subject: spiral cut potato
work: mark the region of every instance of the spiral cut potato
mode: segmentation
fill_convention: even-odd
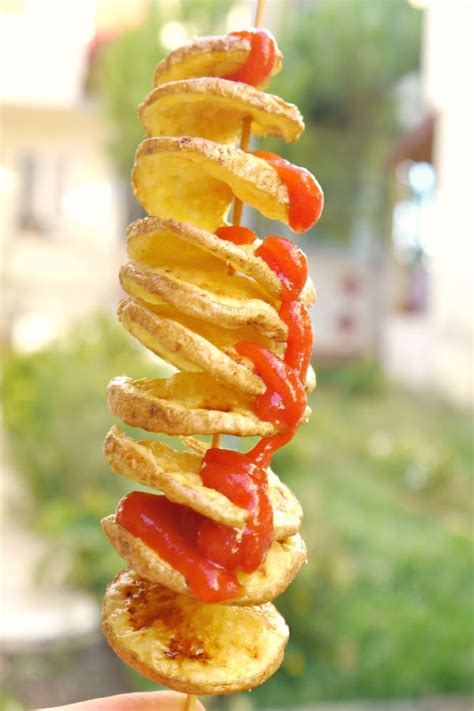
[[[201,472],[208,445],[193,436],[223,433],[247,437],[276,435],[280,428],[275,422],[261,418],[255,413],[255,399],[265,393],[267,384],[247,356],[240,355],[234,344],[250,341],[282,359],[288,346],[289,328],[279,313],[284,285],[273,269],[256,253],[262,241],[237,245],[214,234],[223,225],[235,197],[267,216],[289,224],[291,195],[285,182],[271,163],[238,148],[244,119],[250,116],[252,134],[296,141],[305,126],[297,108],[250,85],[223,78],[239,71],[248,61],[252,43],[245,36],[203,37],[171,53],[154,71],[154,88],[138,110],[148,136],[138,147],[132,178],[136,197],[151,216],[134,222],[128,229],[128,260],[119,273],[126,296],[117,307],[120,322],[136,340],[180,371],[169,378],[133,380],[123,375],[112,380],[107,391],[110,411],[129,426],[180,437],[188,448],[181,452],[159,441],[135,440],[114,425],[106,437],[104,451],[113,472],[161,492],[167,500],[217,524],[242,532],[247,524],[248,511],[202,481]],[[273,471],[267,470],[268,497],[273,511],[273,540],[261,565],[252,572],[237,571],[239,594],[217,605],[197,601],[185,577],[138,536],[121,526],[116,513],[105,518],[101,524],[114,547],[129,567],[108,586],[103,605],[103,628],[109,644],[123,660],[145,676],[174,689],[193,694],[224,694],[249,689],[265,681],[280,665],[288,636],[287,627],[271,601],[289,585],[307,557],[299,532],[302,516],[301,505]],[[315,289],[309,277],[299,296],[306,308],[315,301]],[[306,372],[306,391],[316,386],[311,366]],[[276,47],[271,75],[280,69],[281,55]],[[301,419],[306,420],[311,411],[306,407]]]

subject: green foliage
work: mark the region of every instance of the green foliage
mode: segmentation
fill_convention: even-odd
[[[291,628],[291,637],[282,668],[268,683],[246,696],[247,707],[292,706],[332,698],[400,697],[468,691],[470,683],[469,652],[472,587],[470,531],[472,482],[468,474],[472,462],[471,419],[426,396],[407,394],[384,383],[374,365],[364,363],[318,369],[318,389],[312,397],[313,418],[275,458],[274,468],[305,505],[303,532],[310,560],[277,604]],[[105,583],[123,566],[99,528],[99,519],[114,510],[118,498],[131,486],[110,471],[101,453],[103,436],[113,420],[105,408],[105,388],[110,377],[123,372],[139,378],[157,370],[119,329],[101,318],[74,331],[69,338],[37,355],[9,357],[5,369],[4,401],[6,430],[18,472],[31,494],[30,520],[35,530],[50,536],[51,561],[56,561],[57,552],[70,556],[72,579],[101,596]],[[236,699],[207,701],[209,708],[225,709]],[[147,683],[134,676],[134,683],[141,688]]]
[[[472,452],[469,418],[427,398],[409,395],[386,386],[381,390],[357,391],[356,398],[320,377],[318,390],[313,399],[313,420],[275,460],[275,469],[305,504],[303,535],[309,548],[309,563],[277,604],[289,623],[292,634],[282,671],[252,696],[262,705],[295,705],[322,698],[391,697],[469,691],[472,670],[468,659],[472,641],[466,623],[472,613],[472,585],[470,532],[472,509],[470,500]]]
[[[8,693],[0,692],[0,711],[26,711],[26,707],[23,702]]]
[[[158,371],[121,329],[104,316],[96,318],[75,327],[67,337],[40,353],[22,356],[11,354],[5,360],[3,394],[5,428],[8,434],[11,456],[26,485],[28,500],[20,513],[28,519],[36,531],[50,538],[51,551],[50,562],[54,564],[55,554],[69,558],[71,581],[101,594],[104,585],[120,564],[102,533],[99,523],[100,519],[114,510],[118,500],[129,487],[122,479],[111,472],[102,454],[102,441],[113,420],[106,407],[106,387],[111,377],[125,373],[133,377],[149,375]]]
[[[358,361],[354,361],[349,364],[342,364],[326,363],[318,366],[317,375],[318,386],[322,387],[331,386],[336,387],[348,395],[376,395],[382,393],[386,385],[382,374],[379,367],[374,361],[362,360]]]

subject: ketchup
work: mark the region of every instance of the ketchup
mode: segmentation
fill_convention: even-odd
[[[304,385],[297,372],[287,365],[285,361],[281,359],[266,349],[252,342],[243,341],[236,344],[235,348],[239,354],[248,358],[253,362],[256,372],[264,381],[267,387],[265,392],[261,395],[257,396],[254,407],[256,415],[261,419],[273,422],[278,426],[287,429],[300,422],[306,406],[306,394]]]
[[[257,236],[255,232],[247,227],[235,226],[226,226],[218,228],[215,233],[220,238],[238,245],[253,243],[256,240]]]
[[[116,521],[133,535],[142,540],[185,577],[187,584],[198,599],[206,603],[216,603],[237,596],[240,590],[240,585],[234,573],[225,569],[217,563],[202,555],[196,545],[199,528],[207,519],[187,507],[169,501],[164,496],[135,491],[127,495],[119,502],[116,514]]]
[[[247,525],[241,533],[232,528],[219,524],[207,519],[200,528],[198,536],[200,551],[212,560],[231,570],[238,569],[250,573],[257,569],[264,559],[273,540],[273,511],[268,492],[267,476],[265,470],[260,467],[248,456],[239,452],[215,448],[211,448],[205,453],[203,465],[200,474],[205,485],[214,488],[227,496],[233,503],[247,509],[248,513]]]
[[[229,35],[239,37],[250,40],[251,46],[250,52],[243,66],[233,74],[225,76],[222,78],[233,81],[245,83],[255,87],[262,85],[270,78],[274,67],[276,54],[276,43],[271,33],[264,29],[254,29],[252,30],[233,32]]]
[[[275,169],[287,188],[289,197],[289,225],[294,232],[304,232],[313,226],[320,218],[324,204],[324,194],[318,182],[311,173],[304,168],[296,166],[274,153],[257,151],[254,155],[267,161]]]

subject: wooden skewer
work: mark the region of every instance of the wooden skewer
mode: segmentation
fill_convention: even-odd
[[[246,151],[248,150],[250,141],[251,131],[252,118],[250,116],[246,116],[243,120],[242,137],[240,146],[241,150]],[[241,200],[236,197],[234,202],[233,215],[233,225],[238,226],[241,224],[241,221],[243,209],[243,204]]]
[[[250,141],[252,118],[248,116],[243,119],[241,144],[240,145],[241,150],[248,151]],[[233,212],[233,224],[238,227],[241,222],[243,207],[242,201],[235,197]],[[255,22],[255,27],[261,27],[263,24],[265,9],[265,4],[266,0],[258,0]],[[184,711],[194,711],[196,698],[194,695],[187,695],[185,705]],[[212,447],[219,448],[221,435],[218,433],[212,435]]]
[[[262,27],[264,22],[265,8],[266,0],[258,0],[256,11],[255,26],[258,27]]]

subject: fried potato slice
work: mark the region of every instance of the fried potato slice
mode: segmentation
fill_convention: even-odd
[[[119,319],[124,327],[147,348],[180,370],[191,371],[204,371],[220,381],[225,382],[235,388],[251,395],[256,395],[265,392],[265,384],[254,372],[228,355],[202,336],[175,320],[162,317],[131,298],[120,302],[118,309]]]
[[[219,78],[188,79],[161,84],[150,93],[139,107],[139,116],[149,136],[196,136],[221,143],[240,143],[243,119],[249,116],[252,118],[251,128],[252,134],[259,136],[277,136],[289,142],[297,141],[304,128],[304,122],[297,107],[284,101],[280,97],[262,92],[251,86]]]
[[[281,541],[289,538],[296,534],[300,529],[303,516],[303,510],[297,498],[285,484],[284,484],[273,470],[268,469],[268,476],[269,494],[273,510],[273,519],[275,535],[275,539]]]
[[[104,453],[113,471],[118,474],[144,485],[160,489],[169,500],[189,507],[201,514],[219,523],[241,529],[247,521],[247,511],[234,504],[225,496],[216,490],[203,485],[199,472],[202,464],[202,456],[189,452],[180,452],[160,442],[145,440],[138,441],[126,436],[120,428],[113,426],[107,435],[104,444]]]
[[[212,36],[196,38],[187,44],[173,51],[157,65],[154,71],[153,86],[176,80],[201,77],[222,77],[234,74],[245,64],[251,49],[250,40],[225,34],[224,36]],[[277,48],[272,77],[280,71],[282,55]],[[260,86],[265,87],[266,83]]]
[[[223,225],[234,196],[258,210],[267,217],[288,224],[289,212],[288,190],[275,169],[264,160],[239,149],[198,138],[178,137],[147,138],[139,146],[136,153],[132,179],[135,195],[148,214],[189,222],[196,226],[212,232]]]
[[[255,607],[204,605],[187,596],[177,595],[159,584],[151,583],[128,569],[117,575],[106,591],[102,611],[102,625],[108,643],[123,661],[144,676],[175,690],[192,694],[228,694],[252,688],[262,683],[274,673],[281,663],[289,632],[284,620],[271,603]]]
[[[211,434],[218,433],[245,436],[264,436],[276,433],[276,428],[272,423],[258,419],[252,409],[252,398],[225,385],[220,384],[207,374],[182,372],[167,379],[147,379],[133,380],[124,376],[115,377],[108,386],[108,406],[112,413],[130,426],[143,428],[148,431],[165,433],[170,435]]]
[[[183,314],[231,329],[236,329],[246,326],[253,326],[265,336],[278,341],[286,341],[288,328],[279,316],[277,310],[263,299],[245,295],[246,291],[252,293],[242,282],[233,283],[210,273],[207,278],[208,284],[192,283],[191,278],[198,282],[200,274],[193,271],[192,267],[187,269],[148,268],[145,264],[129,262],[120,268],[120,281],[123,288],[131,297],[153,305],[170,304]]]
[[[282,593],[292,581],[306,560],[306,547],[301,537],[297,534],[283,541],[274,541],[270,548],[263,564],[253,573],[239,573],[237,576],[242,587],[240,596],[222,604],[241,605],[259,605],[272,600]],[[115,514],[101,520],[103,529],[117,552],[137,574],[149,580],[163,585],[177,593],[185,595],[192,595],[183,575],[175,569],[139,538],[130,533],[116,521]]]
[[[242,363],[244,359],[235,352],[235,344],[241,340],[250,340],[266,348],[282,358],[286,346],[285,342],[272,339],[263,335],[255,326],[247,325],[236,328],[226,328],[220,324],[207,321],[180,312],[176,307],[169,303],[155,304],[138,299],[132,300],[140,304],[149,311],[159,317],[175,321],[200,336],[209,341],[232,358]]]
[[[192,436],[180,436],[179,438],[184,445],[192,452],[200,455],[204,455],[206,451],[212,447],[212,442],[205,442],[196,438]]]
[[[225,496],[214,489],[204,486],[199,474],[203,459],[203,450],[199,453],[178,451],[160,442],[145,440],[136,440],[127,436],[120,428],[113,426],[107,435],[104,444],[104,452],[113,471],[118,474],[147,486],[159,489],[172,501],[187,506],[218,523],[236,528],[243,528],[247,519],[247,511],[235,505]],[[297,499],[272,470],[268,470],[269,494],[273,509],[275,540],[283,540],[297,533],[300,527],[302,518],[302,509]]]
[[[148,349],[180,370],[195,372],[206,372],[218,381],[247,394],[255,396],[264,392],[266,388],[264,381],[253,371],[251,362],[240,356],[235,349],[235,344],[241,340],[250,340],[265,347],[279,357],[283,356],[285,344],[263,338],[251,327],[244,327],[237,329],[225,329],[216,325],[203,327],[204,322],[197,319],[183,317],[179,312],[140,302],[133,299],[126,299],[119,303],[118,311],[119,319],[128,332]],[[314,371],[310,365],[307,372],[306,386],[308,393],[314,389],[316,382]]]
[[[198,228],[188,223],[157,217],[145,217],[134,222],[127,228],[127,251],[131,260],[142,262],[155,266],[167,266],[176,262],[201,265],[220,263],[252,278],[275,299],[279,299],[281,292],[281,283],[277,276],[262,259],[254,255],[254,247],[250,245],[236,245],[229,241],[221,239],[212,233]]]
[[[142,262],[154,267],[168,267],[174,264],[191,264],[197,268],[215,267],[219,262],[239,273],[245,274],[256,282],[275,300],[279,300],[281,296],[281,282],[274,272],[264,260],[253,253],[262,243],[259,239],[253,245],[236,245],[226,240],[221,239],[212,233],[198,228],[188,223],[157,217],[147,217],[131,223],[127,230],[127,247],[129,256],[132,261]],[[309,277],[301,297],[307,308],[314,303],[316,294],[312,280]]]

